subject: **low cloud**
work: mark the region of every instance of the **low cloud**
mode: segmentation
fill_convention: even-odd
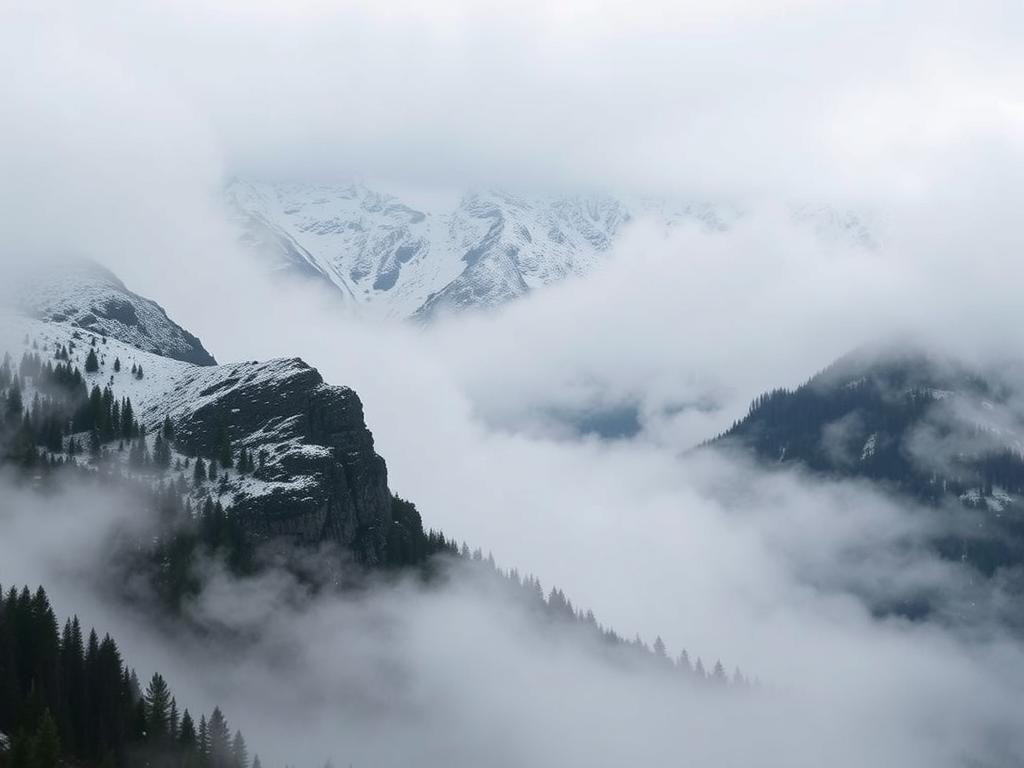
[[[659,623],[672,652],[684,645],[709,666],[719,658],[763,679],[765,688],[746,690],[688,683],[681,672],[633,663],[575,630],[552,625],[470,566],[458,566],[447,580],[432,586],[400,579],[345,595],[311,595],[280,571],[240,582],[208,567],[206,589],[186,610],[193,630],[171,628],[113,596],[103,578],[112,533],[139,518],[130,501],[93,488],[70,485],[44,498],[5,482],[0,504],[0,581],[46,583],[60,615],[77,611],[85,622],[111,632],[143,678],[159,669],[192,710],[221,705],[267,764],[439,765],[546,765],[699,762],[709,764],[818,765],[823,757],[839,767],[879,763],[929,766],[1014,763],[1024,756],[1015,702],[1024,689],[1022,646],[988,617],[974,617],[969,626],[874,617],[861,598],[875,590],[887,596],[926,585],[953,601],[969,593],[967,574],[906,543],[917,541],[929,526],[895,501],[857,484],[822,483],[788,472],[766,473],[714,454],[677,464],[678,480],[665,476],[628,505],[612,496],[604,513],[590,507],[562,517],[546,522],[550,540],[534,548],[543,555],[566,543],[562,553],[581,586],[601,572],[610,574],[600,589],[603,604],[630,601],[636,609],[615,611],[615,626],[625,633]],[[595,443],[585,450],[597,477],[610,450]],[[579,495],[582,506],[610,487],[603,484]],[[535,529],[532,512],[524,506],[523,530]],[[584,589],[569,596],[585,606]],[[636,577],[621,580],[627,564]]]
[[[298,4],[295,8],[203,6],[200,28],[153,4],[108,3],[105,11],[45,1],[17,9],[0,36],[8,119],[0,127],[0,262],[74,252],[98,258],[202,339],[219,360],[301,355],[329,380],[358,390],[395,490],[417,503],[426,521],[559,588],[620,631],[741,667],[772,684],[757,696],[721,695],[612,665],[573,639],[538,631],[528,616],[468,579],[434,591],[407,583],[377,587],[361,598],[296,599],[295,585],[280,575],[238,584],[215,574],[194,618],[256,635],[241,647],[168,636],[102,594],[108,533],[132,519],[132,508],[88,487],[41,499],[5,484],[0,500],[0,582],[46,583],[58,607],[114,632],[141,673],[163,670],[194,708],[221,703],[270,764],[499,765],[670,763],[797,765],[1003,765],[1021,762],[1022,645],[1002,627],[1013,600],[921,544],[950,521],[857,484],[827,483],[689,449],[727,427],[764,389],[796,385],[849,349],[892,335],[910,335],[971,362],[995,360],[1022,346],[1018,206],[1021,160],[1020,57],[1014,11],[999,3],[963,8],[807,3],[654,4],[592,13],[490,8]],[[238,246],[217,197],[231,172],[330,179],[355,173],[439,189],[477,184],[619,190],[738,202],[750,210],[728,234],[683,230],[671,236],[640,220],[595,274],[546,289],[496,313],[448,319],[426,329],[365,323],[337,306],[336,297],[267,279]],[[876,250],[820,241],[777,202],[822,199],[879,210],[885,225]],[[610,442],[564,429],[563,416],[625,406],[637,413],[638,434]],[[867,602],[923,595],[940,600],[934,622],[874,616]]]

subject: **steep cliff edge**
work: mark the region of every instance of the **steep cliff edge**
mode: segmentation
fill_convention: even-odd
[[[218,365],[199,365],[167,352],[179,342],[193,337],[163,315],[157,326],[121,326],[97,314],[106,302],[135,297],[113,275],[92,264],[38,284],[24,295],[17,312],[0,317],[0,357],[9,352],[8,388],[16,383],[27,407],[41,393],[46,410],[55,366],[66,366],[80,377],[60,418],[62,437],[50,439],[47,453],[115,477],[124,476],[178,492],[197,511],[210,499],[233,512],[255,544],[281,538],[305,545],[336,544],[367,565],[386,564],[413,558],[424,536],[418,513],[391,498],[384,459],[376,453],[358,395],[348,387],[328,385],[314,368],[297,358]],[[121,415],[127,402],[144,435],[132,434]],[[157,462],[158,434],[166,433],[165,422],[171,427],[162,462]],[[158,305],[136,296],[132,304],[136,313]],[[163,333],[151,337],[143,332],[156,327]],[[200,346],[202,361],[214,359]],[[197,461],[207,468],[200,478]],[[243,452],[250,466],[240,466]]]
[[[211,457],[216,454],[218,437],[225,432],[232,445],[261,458],[251,476],[232,473],[223,491],[254,537],[287,536],[304,543],[335,542],[353,550],[369,564],[381,560],[393,514],[385,462],[374,450],[373,438],[365,422],[361,401],[353,389],[325,384],[318,371],[296,358],[189,369],[176,379],[170,393],[145,409],[147,419],[157,424],[164,414],[174,423],[178,449],[192,455]]]

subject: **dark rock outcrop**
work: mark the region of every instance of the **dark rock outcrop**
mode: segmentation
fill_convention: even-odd
[[[385,462],[374,450],[373,438],[365,423],[361,401],[351,388],[326,385],[317,371],[297,358],[193,369],[179,379],[165,404],[175,426],[179,446],[195,454],[209,458],[216,454],[218,437],[225,432],[236,449],[246,448],[259,458],[257,470],[249,476],[230,471],[230,504],[243,519],[248,532],[257,538],[290,537],[302,543],[335,542],[354,551],[361,560],[371,565],[382,560],[392,520],[392,503]],[[155,412],[148,416],[155,422],[163,415]]]

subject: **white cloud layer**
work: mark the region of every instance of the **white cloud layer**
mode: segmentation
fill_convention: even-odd
[[[395,490],[417,502],[427,521],[561,587],[616,628],[735,663],[786,689],[778,702],[694,698],[539,640],[512,608],[465,589],[422,596],[410,588],[384,590],[363,604],[327,602],[286,609],[271,582],[238,600],[226,583],[211,610],[242,604],[266,624],[263,638],[237,660],[173,649],[130,617],[77,591],[61,558],[80,566],[95,523],[58,500],[43,511],[13,491],[0,496],[0,581],[53,581],[59,609],[91,611],[127,639],[129,658],[165,670],[176,685],[207,705],[220,700],[261,751],[279,761],[408,764],[411,750],[427,764],[623,764],[644,745],[647,762],[790,765],[956,765],[966,752],[1006,765],[1020,760],[1021,647],[979,610],[975,634],[872,617],[851,593],[931,589],[955,602],[979,597],[956,569],[916,551],[897,557],[892,545],[915,537],[928,521],[868,489],[773,475],[681,452],[726,427],[762,389],[797,383],[853,346],[897,333],[988,361],[1021,347],[1019,204],[1024,112],[1020,6],[1015,3],[689,3],[519,5],[468,3],[54,3],[13,3],[1,31],[0,242],[5,261],[71,251],[97,257],[201,338],[221,360],[296,354],[360,393]],[[462,318],[426,329],[362,324],[311,290],[272,284],[252,271],[215,201],[226,174],[327,178],[358,173],[435,188],[481,183],[674,194],[751,202],[753,211],[727,236],[684,231],[669,239],[640,222],[598,273],[539,293],[494,315]],[[881,211],[886,236],[876,252],[819,243],[771,205],[792,198],[844,202]],[[550,411],[637,403],[644,431],[634,440],[604,443],[560,433]],[[381,683],[366,658],[409,675],[375,720],[348,696]],[[44,528],[15,515],[13,507],[57,517]]]

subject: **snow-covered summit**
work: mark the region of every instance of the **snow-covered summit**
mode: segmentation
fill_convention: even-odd
[[[630,222],[642,217],[662,222],[667,229],[689,223],[713,232],[728,231],[742,214],[734,206],[650,199],[622,200],[600,195],[517,195],[498,190],[465,192],[455,203],[434,201],[425,206],[374,190],[361,182],[336,185],[234,181],[226,188],[226,203],[241,230],[241,241],[264,258],[270,269],[325,281],[352,305],[386,317],[427,319],[441,312],[494,307],[566,278],[583,275],[597,267]],[[872,246],[870,231],[856,215],[826,207],[793,208],[793,222],[808,226],[825,239],[844,238],[864,247]]]
[[[17,278],[15,302],[21,312],[41,320],[70,324],[89,332],[120,340],[143,351],[199,365],[214,365],[216,361],[197,337],[177,325],[156,302],[133,293],[110,271],[91,261],[69,259],[40,266]]]
[[[235,181],[227,189],[227,201],[243,229],[243,240],[266,256],[274,269],[314,276],[327,281],[348,300],[392,317],[428,316],[439,310],[495,306],[564,277],[589,271],[631,216],[623,204],[609,198],[554,197],[527,199],[499,192],[465,194],[454,208],[421,209],[359,183],[343,185],[272,184]]]

